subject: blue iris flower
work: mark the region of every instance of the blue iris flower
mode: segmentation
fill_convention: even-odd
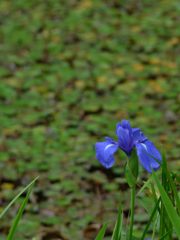
[[[119,122],[116,127],[116,134],[118,138],[118,141],[114,141],[114,140],[108,137],[106,137],[104,142],[97,142],[95,146],[96,153],[96,157],[99,161],[105,168],[109,168],[112,167],[115,161],[114,156],[115,152],[119,149],[123,150],[127,155],[130,158],[133,149],[135,148],[140,164],[150,173],[152,173],[152,170],[156,171],[160,166],[161,160],[162,162],[162,157],[160,153],[151,141],[150,142],[146,136],[145,136],[139,128],[132,128],[128,120],[122,120],[120,124]]]

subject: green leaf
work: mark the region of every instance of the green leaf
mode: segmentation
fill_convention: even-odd
[[[121,238],[122,227],[123,217],[123,213],[121,207],[120,207],[118,212],[118,216],[117,221],[115,227],[113,231],[112,240],[120,240]]]
[[[130,187],[132,187],[136,185],[136,183],[138,175],[139,169],[139,165],[137,155],[134,149],[133,151],[130,158],[128,159],[125,169],[125,173],[126,179]]]
[[[104,224],[100,230],[97,236],[96,236],[95,240],[103,240],[107,226],[107,224]]]
[[[178,211],[179,215],[180,213],[180,200],[176,186],[172,177],[168,170],[167,171],[167,175],[171,188],[175,198]]]
[[[176,212],[171,201],[168,196],[164,188],[161,184],[155,173],[153,173],[153,176],[154,180],[156,183],[160,193],[163,204],[171,221],[172,224],[178,236],[180,236],[180,218]]]
[[[20,196],[28,189],[34,184],[39,177],[36,177],[35,179],[24,188],[21,190],[19,194],[14,197],[14,198],[6,207],[1,213],[0,216],[0,220],[8,210]]]
[[[19,222],[22,216],[24,210],[28,202],[31,191],[32,191],[33,186],[32,184],[29,188],[25,198],[24,199],[15,218],[13,223],[11,227],[8,235],[7,240],[12,240],[14,239],[14,235],[17,228]]]
[[[136,195],[138,196],[148,187],[149,187],[150,184],[152,180],[152,176],[150,176],[148,180],[144,183],[142,187],[141,187]]]
[[[168,216],[167,210],[166,209],[164,205],[165,204],[162,204],[160,210],[160,225],[159,236],[160,238],[165,235],[163,234],[165,233],[170,229],[172,229],[172,224]],[[168,172],[167,163],[165,158],[165,154],[163,151],[162,166],[162,172],[161,176],[162,182],[162,186],[164,189],[166,193],[166,194],[170,196],[170,200],[172,203],[173,206],[174,201],[171,196],[171,191],[170,182],[168,180]],[[170,232],[168,237],[169,237],[170,240],[172,237],[172,232]]]
[[[154,218],[155,214],[156,213],[159,206],[160,200],[160,198],[159,198],[155,205],[154,209],[153,210],[147,223],[141,238],[141,240],[145,240],[144,239],[146,235],[150,225]]]

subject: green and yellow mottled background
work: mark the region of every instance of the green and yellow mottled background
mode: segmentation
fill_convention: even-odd
[[[123,160],[123,156],[116,156],[116,166],[108,171],[103,169],[95,158],[93,146],[96,141],[100,141],[107,135],[114,137],[115,124],[123,118],[130,119],[133,126],[141,127],[145,134],[154,141],[159,148],[163,147],[166,151],[170,168],[176,171],[180,168],[178,162],[180,154],[178,150],[180,143],[178,136],[178,114],[180,103],[180,76],[179,71],[180,57],[180,29],[179,25],[180,5],[179,0],[124,0],[120,1],[116,0],[107,1],[97,0],[29,0],[1,0],[0,5],[0,205],[1,211],[15,195],[36,176],[40,176],[17,232],[16,239],[52,240],[59,239],[67,240],[74,239],[93,239],[102,223],[109,219],[109,234],[115,221],[117,207],[120,200],[125,202],[125,213],[128,214],[129,193],[123,178]],[[0,239],[4,239],[19,205],[20,201],[11,208],[6,217],[0,223]],[[147,221],[147,215],[140,209],[136,209],[136,232],[140,231],[143,223]],[[143,179],[148,178],[147,173],[143,172]]]

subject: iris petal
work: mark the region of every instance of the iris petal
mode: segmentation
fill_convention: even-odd
[[[122,120],[121,122],[121,126],[124,128],[129,129],[127,130],[132,131],[132,129],[129,121],[127,120]]]
[[[117,135],[118,128],[121,127],[125,129],[129,130],[129,132],[132,132],[132,129],[129,121],[127,120],[122,120],[121,122],[117,123],[116,128],[116,133]]]
[[[132,130],[133,138],[135,142],[142,142],[146,140],[147,140],[147,139],[139,128],[132,128]]]
[[[113,156],[115,152],[116,152],[118,148],[118,144],[112,141],[106,140],[108,141],[102,142],[97,142],[95,146],[96,153],[96,157],[99,161],[105,168],[111,168],[115,161]]]
[[[132,150],[132,149],[134,145],[134,143],[132,133],[132,129],[131,132],[128,128],[124,128],[119,125],[118,127],[117,125],[116,135],[117,133],[118,139],[118,143],[120,148],[129,155]]]
[[[143,167],[150,173],[152,173],[152,170],[156,170],[155,171],[160,167],[160,164],[162,160],[161,154],[159,152],[152,142],[148,140],[143,143],[137,143],[136,146],[137,154],[140,162]]]

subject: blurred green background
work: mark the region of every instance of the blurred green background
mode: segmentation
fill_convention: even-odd
[[[66,240],[73,239],[93,239],[102,223],[109,220],[109,234],[115,221],[117,207],[120,200],[125,201],[125,214],[128,215],[128,204],[129,194],[123,178],[123,161],[118,163],[110,170],[104,170],[96,160],[93,146],[96,141],[102,141],[104,136],[116,137],[114,132],[116,123],[122,119],[130,119],[133,126],[140,127],[145,133],[158,147],[166,150],[170,167],[176,171],[180,168],[178,162],[179,154],[178,149],[180,142],[178,138],[178,114],[180,98],[179,70],[180,58],[180,30],[179,25],[180,5],[178,0],[149,0],[113,0],[109,1],[91,0],[29,0],[1,0],[0,5],[0,171],[0,210],[2,210],[21,188],[26,185],[36,176],[40,176],[16,235],[18,240],[29,239],[39,240],[60,239]],[[0,225],[1,239],[5,239],[8,229],[20,203],[16,203]],[[136,232],[140,231],[148,216],[137,209]],[[149,176],[143,171],[143,179]],[[123,155],[115,158],[123,160]]]

